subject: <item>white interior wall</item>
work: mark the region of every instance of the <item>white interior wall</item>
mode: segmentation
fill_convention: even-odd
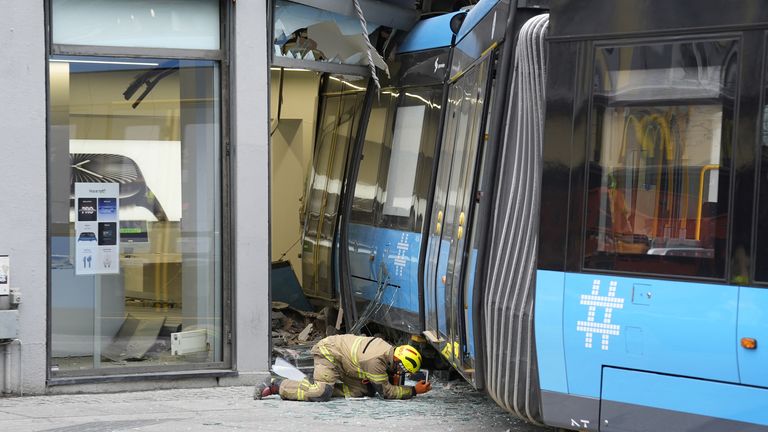
[[[272,239],[271,256],[273,261],[277,260],[288,250],[283,260],[289,260],[300,284],[302,280],[301,251],[301,244],[296,242],[300,239],[302,232],[302,208],[304,195],[306,191],[306,181],[312,162],[317,113],[318,96],[320,73],[308,71],[285,71],[283,79],[283,102],[280,111],[280,121],[276,119],[278,109],[280,72],[276,70],[271,70],[271,101],[270,122],[273,133],[271,137],[271,216],[272,220],[271,233]]]

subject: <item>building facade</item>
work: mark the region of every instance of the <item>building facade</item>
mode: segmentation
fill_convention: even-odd
[[[0,160],[0,178],[4,182],[0,221],[0,365],[3,392],[11,395],[253,383],[266,376],[270,362],[269,225],[269,4],[268,0],[222,1],[215,0],[169,1],[1,0],[5,12],[0,16],[1,76],[3,87],[0,114],[5,132]]]

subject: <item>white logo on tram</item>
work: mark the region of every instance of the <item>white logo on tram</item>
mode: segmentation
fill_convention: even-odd
[[[612,315],[613,309],[622,309],[624,306],[624,298],[616,297],[617,281],[610,281],[609,284],[608,296],[599,296],[601,280],[595,279],[593,282],[591,294],[587,294],[581,295],[580,304],[589,306],[588,311],[588,316],[586,321],[577,321],[577,331],[581,332],[585,332],[585,348],[592,348],[593,344],[593,334],[601,334],[601,350],[609,350],[609,339],[611,335],[616,336],[620,335],[620,326],[616,324],[611,324]],[[604,311],[602,323],[595,321],[596,309],[599,307],[604,308]]]
[[[410,245],[408,242],[409,236],[405,232],[401,236],[400,242],[397,243],[397,255],[398,256],[394,257],[395,275],[402,277],[403,275],[403,270],[406,265],[408,257],[407,253],[409,250]]]

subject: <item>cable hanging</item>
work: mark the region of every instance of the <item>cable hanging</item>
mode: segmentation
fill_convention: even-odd
[[[368,27],[358,0],[352,0],[362,28],[362,31],[367,47],[366,53],[368,62],[368,66],[377,91],[381,90],[381,86],[376,71],[376,66],[373,61],[373,57],[372,53],[375,49],[370,40],[368,34]],[[388,67],[385,62],[383,69],[387,76],[390,77]]]

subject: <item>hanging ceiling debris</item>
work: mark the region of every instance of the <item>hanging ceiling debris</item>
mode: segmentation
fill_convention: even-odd
[[[372,64],[383,70],[387,70],[386,63],[374,46],[382,31],[391,29],[408,30],[417,22],[419,14],[412,3],[409,8],[402,5],[408,2],[397,1],[389,3],[371,0],[340,1],[336,0],[276,0],[274,4],[273,40],[275,58],[356,66],[364,66]]]

